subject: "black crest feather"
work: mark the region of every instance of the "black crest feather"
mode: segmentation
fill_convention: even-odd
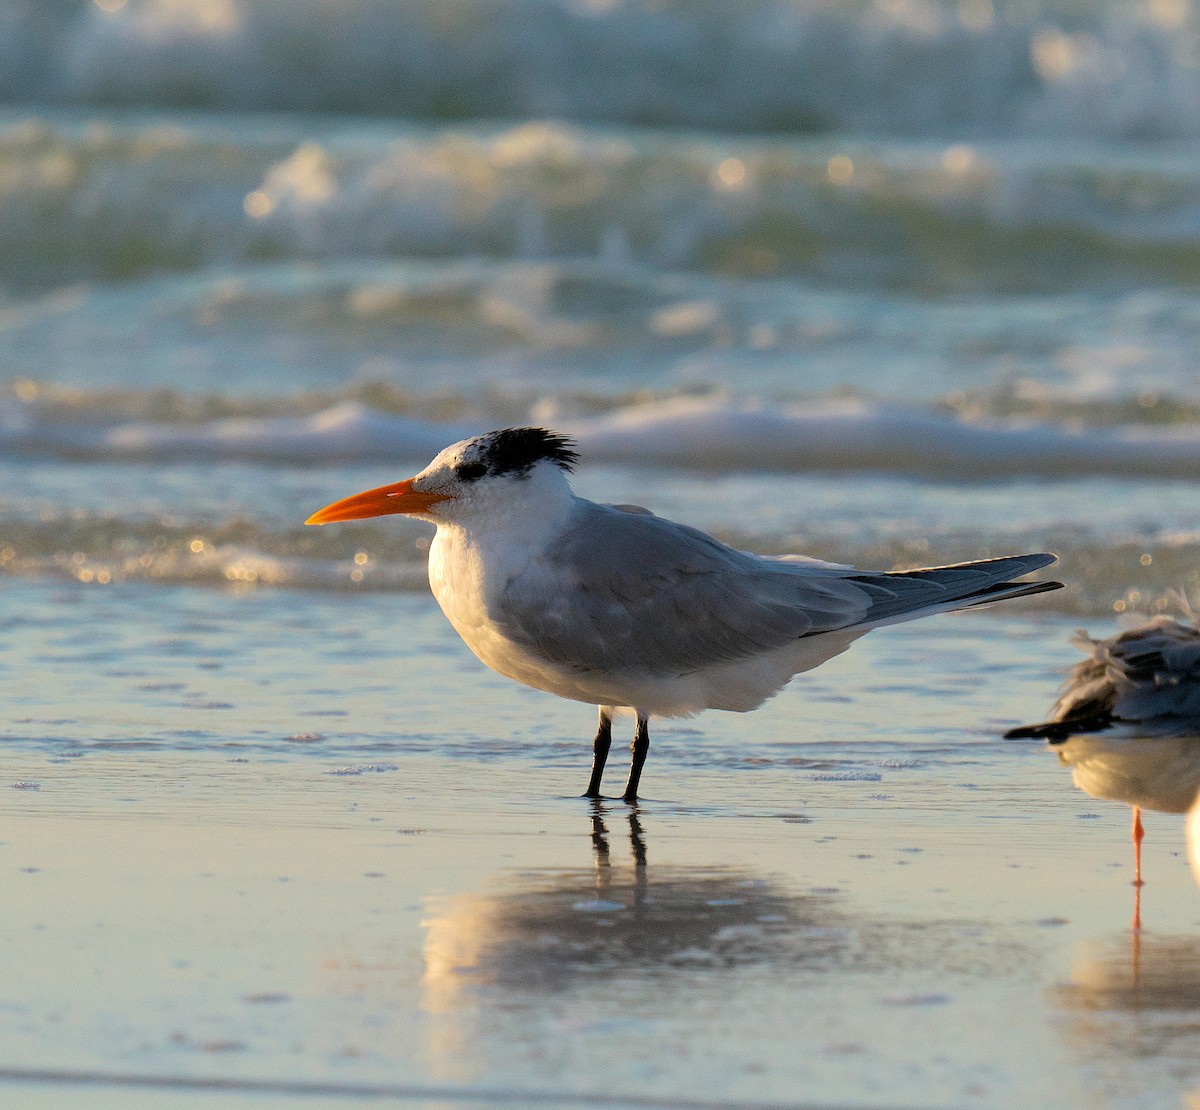
[[[474,460],[486,467],[486,472],[491,475],[514,474],[519,476],[526,473],[539,461],[549,460],[567,472],[572,471],[579,457],[570,438],[539,427],[519,427],[503,429],[488,433],[479,439],[479,453]]]

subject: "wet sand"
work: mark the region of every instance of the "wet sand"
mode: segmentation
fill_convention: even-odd
[[[1,761],[4,976],[0,988],[0,1101],[5,1106],[345,1105],[385,1099],[412,1106],[1169,1106],[1200,1092],[1200,896],[1188,872],[1181,818],[1148,813],[1142,933],[1133,934],[1127,808],[1085,797],[1041,746],[996,741],[1003,723],[1037,713],[1055,686],[1048,660],[1066,661],[1063,622],[974,616],[879,633],[751,716],[717,714],[658,727],[640,807],[574,798],[586,777],[589,712],[479,673],[422,597],[390,599],[419,652],[381,677],[368,666],[375,634],[360,599],[358,657],[342,665],[366,685],[333,704],[335,636],[296,648],[327,681],[286,671],[288,647],[234,658],[220,646],[255,605],[291,605],[295,622],[321,624],[316,602],[280,593],[262,602],[206,594],[207,632],[192,632],[211,668],[127,643],[123,667],[97,665],[83,645],[48,659],[3,657],[14,699],[34,672],[65,690],[91,670],[95,697],[69,717],[15,717]],[[120,724],[119,706],[138,686],[145,718],[193,725],[169,736]],[[190,673],[192,687],[164,689],[175,669]],[[397,627],[395,614],[378,618],[380,637]]]

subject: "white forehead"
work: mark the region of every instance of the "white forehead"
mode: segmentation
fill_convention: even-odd
[[[448,446],[438,453],[430,463],[426,470],[432,470],[444,467],[452,468],[463,462],[476,457],[480,453],[478,436],[459,441]]]

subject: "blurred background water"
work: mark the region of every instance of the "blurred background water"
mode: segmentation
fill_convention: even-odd
[[[110,585],[131,579],[285,585],[312,590],[421,588],[425,530],[402,524],[308,531],[299,522],[333,495],[406,474],[460,434],[532,419],[577,434],[585,453],[584,491],[678,513],[740,544],[891,567],[1048,546],[1060,552],[1071,589],[1036,603],[1091,615],[1166,606],[1165,589],[1196,585],[1200,464],[1200,12],[1190,0],[803,0],[410,0],[2,0],[0,21],[0,565],[10,574]]]

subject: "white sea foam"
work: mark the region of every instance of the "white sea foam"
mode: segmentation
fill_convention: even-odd
[[[589,461],[702,470],[803,471],[872,471],[921,475],[952,481],[1028,476],[1200,477],[1200,427],[1191,425],[1083,428],[1018,420],[968,419],[929,408],[853,399],[833,399],[782,405],[723,398],[677,398],[635,405],[600,416],[551,420],[557,428],[574,436]],[[58,421],[44,425],[18,412],[0,426],[0,451],[11,455],[33,453],[123,461],[198,459],[242,459],[313,465],[428,459],[446,444],[487,429],[481,424],[444,424],[378,412],[361,403],[347,401],[305,417],[246,417],[189,424],[134,421],[107,427]],[[553,417],[552,406],[537,415]]]
[[[192,426],[139,423],[123,424],[83,438],[82,450],[100,456],[135,460],[178,457],[243,458],[284,462],[341,462],[380,458],[409,458],[434,454],[448,443],[467,433],[400,416],[380,414],[359,403],[347,402],[306,417],[255,418],[241,417]]]
[[[1044,133],[1147,137],[1200,134],[1200,80],[1195,67],[1197,27],[1192,3],[1044,0],[1019,5],[985,2],[831,3],[826,0],[772,0],[585,3],[568,0],[360,0],[332,7],[323,0],[139,0],[129,3],[8,5],[0,25],[0,92],[27,99],[252,110],[321,109],[423,118],[540,117],[747,130],[855,129],[872,133]]]
[[[923,408],[855,400],[779,406],[748,402],[681,399],[641,406],[568,426],[590,457],[613,461],[692,467],[702,469],[871,470],[973,480],[1023,475],[1200,476],[1200,426],[1158,428],[1144,426],[1086,429],[1021,421],[967,420]]]

